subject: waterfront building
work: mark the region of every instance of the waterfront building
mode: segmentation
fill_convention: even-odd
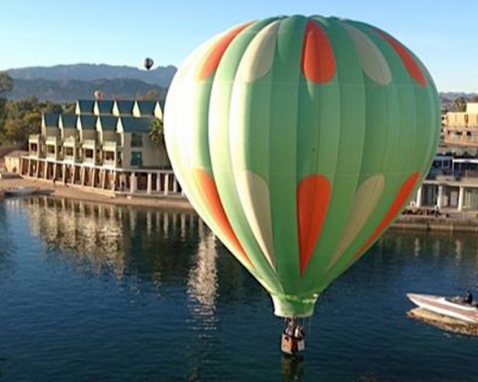
[[[158,119],[162,120],[164,103],[158,101],[126,100],[77,100],[74,114],[43,113],[42,118],[41,133],[29,136],[28,155],[22,156],[19,171],[23,176],[63,182],[63,183],[118,194],[139,194],[181,195],[181,189],[174,176],[165,150],[157,146],[150,138],[149,134],[152,123]]]
[[[478,147],[478,102],[469,102],[466,106],[466,110],[463,112],[448,112],[443,117],[442,123],[444,126],[444,133],[443,135],[445,144],[458,145],[465,145],[473,147]]]
[[[437,154],[427,177],[411,200],[411,205],[418,208],[438,206],[441,209],[460,212],[465,211],[474,211],[478,210],[478,158],[472,158],[456,157],[448,155],[443,155]]]
[[[5,157],[7,171],[18,172],[23,176],[46,179],[115,195],[183,196],[181,189],[172,171],[165,151],[156,147],[149,137],[150,124],[156,119],[162,119],[164,104],[156,101],[110,100],[78,100],[73,114],[45,113],[42,117],[41,133],[29,136],[28,153],[15,152]],[[478,211],[478,144],[467,144],[441,146],[427,177],[410,202],[414,207],[432,208],[436,205],[442,209],[453,211]],[[449,132],[461,130],[468,132],[478,131],[478,103],[468,103],[466,113],[447,113],[443,119],[445,136],[451,136]]]

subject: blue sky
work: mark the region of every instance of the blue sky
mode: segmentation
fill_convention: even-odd
[[[415,52],[428,67],[441,91],[459,91],[478,92],[478,39],[475,27],[478,22],[478,0],[393,0],[243,0],[235,1],[203,0],[32,0],[1,0],[0,17],[0,69],[38,65],[43,66],[84,62],[139,66],[145,56],[150,56],[161,65],[179,65],[192,49],[210,36],[240,22],[274,15],[313,14],[332,15],[360,20],[379,26],[389,32]]]

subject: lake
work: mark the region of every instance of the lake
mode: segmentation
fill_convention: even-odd
[[[282,320],[273,316],[271,301],[267,294],[214,237],[195,214],[88,204],[79,201],[34,198],[30,199],[8,199],[0,203],[0,381],[425,381],[478,381],[478,339],[444,332],[406,317],[406,312],[414,306],[404,296],[409,291],[450,295],[463,294],[478,282],[478,236],[470,234],[443,234],[407,231],[389,231],[365,256],[340,278],[319,298],[314,317],[306,324],[307,348],[303,362],[282,357],[279,348]]]

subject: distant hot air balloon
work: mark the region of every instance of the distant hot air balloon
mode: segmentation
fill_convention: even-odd
[[[96,100],[103,100],[104,98],[104,93],[102,91],[98,90],[97,89],[94,93],[94,96]]]
[[[332,17],[291,16],[265,19],[240,25],[214,37],[192,53],[176,74],[168,93],[165,114],[165,137],[172,165],[185,193],[202,218],[236,257],[272,296],[276,315],[283,317],[306,317],[311,315],[318,296],[325,288],[368,250],[398,215],[427,172],[434,156],[440,134],[440,110],[435,86],[428,71],[415,55],[389,34],[364,23]]]
[[[154,63],[153,59],[149,58],[145,58],[144,63],[144,67],[148,70],[150,70],[154,64]]]

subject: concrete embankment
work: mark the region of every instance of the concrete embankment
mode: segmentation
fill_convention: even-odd
[[[429,216],[401,215],[395,222],[392,227],[393,229],[414,230],[436,231],[445,232],[471,232],[478,233],[478,218],[464,215],[440,216],[439,217]]]
[[[3,190],[10,188],[23,187],[35,187],[45,190],[52,189],[55,191],[49,196],[60,198],[68,198],[98,203],[105,203],[123,206],[137,206],[176,210],[192,211],[193,209],[187,199],[175,196],[166,197],[136,196],[132,197],[116,196],[111,193],[94,190],[90,190],[77,186],[70,185],[66,186],[58,182],[53,186],[52,182],[34,179],[22,179],[0,179],[0,199]],[[450,216],[438,216],[440,217],[417,215],[401,215],[391,227],[394,229],[450,232],[478,232],[478,219],[476,215],[450,214]]]
[[[94,191],[79,187],[70,185],[66,186],[58,182],[53,186],[52,181],[47,181],[32,179],[0,179],[0,191],[11,188],[24,187],[34,187],[43,190],[53,189],[50,197],[75,199],[95,203],[102,203],[113,204],[123,206],[132,206],[158,208],[170,210],[193,210],[187,199],[173,196],[169,197],[133,197],[129,198],[124,196],[118,197],[111,193]]]

